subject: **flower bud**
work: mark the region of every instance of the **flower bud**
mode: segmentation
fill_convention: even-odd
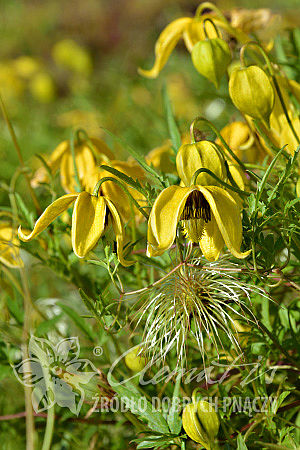
[[[220,422],[217,414],[213,408],[208,402],[204,401],[197,401],[199,402],[189,404],[184,408],[182,417],[182,421],[183,427],[186,433],[190,438],[196,442],[201,444],[205,449],[211,449],[213,445],[215,439],[218,433]]]
[[[146,359],[138,353],[141,351],[140,347],[135,347],[126,354],[125,359],[125,363],[129,369],[133,372],[139,372],[144,369],[144,368],[146,364]]]
[[[186,144],[181,146],[176,157],[176,165],[178,174],[185,186],[190,186],[193,182],[194,173],[199,169],[208,169],[212,172],[219,178],[222,180],[226,178],[226,171],[222,151],[216,143],[205,140],[200,141],[192,144]],[[218,181],[210,175],[206,173],[200,173],[197,177],[196,184],[204,186],[219,185]]]
[[[234,104],[242,113],[246,114],[255,119],[261,120],[268,123],[274,104],[274,90],[268,77],[264,71],[258,66],[249,66],[251,67],[237,69],[232,72],[229,82],[229,94]]]
[[[228,66],[231,60],[231,53],[228,44],[220,38],[216,38],[212,39],[208,39],[203,41],[199,41],[193,48],[192,53],[192,60],[195,67],[199,73],[215,84],[216,88],[219,88],[220,81],[222,77],[226,72]]]

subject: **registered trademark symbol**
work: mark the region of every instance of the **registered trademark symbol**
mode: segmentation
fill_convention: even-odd
[[[102,355],[103,354],[103,350],[102,347],[98,346],[94,347],[93,351],[94,355],[98,357]]]

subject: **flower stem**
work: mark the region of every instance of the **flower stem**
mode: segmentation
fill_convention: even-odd
[[[51,448],[51,444],[53,435],[55,419],[55,409],[53,404],[48,410],[46,425],[46,428],[43,441],[42,450],[48,450]]]

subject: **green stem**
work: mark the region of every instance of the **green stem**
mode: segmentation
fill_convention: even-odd
[[[207,173],[225,187],[241,195],[246,196],[250,196],[251,194],[245,191],[240,190],[240,189],[233,186],[223,181],[218,177],[211,171],[209,169],[201,168],[202,169],[198,169],[194,174],[192,178],[191,185],[196,185],[196,181],[198,176],[202,173]]]
[[[55,416],[55,410],[54,405],[48,409],[46,427],[42,448],[42,450],[48,450],[51,448],[51,444],[54,430]]]
[[[285,104],[283,98],[281,91],[276,78],[275,75],[272,75],[272,79],[279,99],[286,118],[290,128],[298,144],[300,143],[300,141],[299,136],[298,136],[290,118]]]
[[[110,181],[114,182],[117,184],[122,188],[129,198],[134,204],[136,207],[142,214],[147,220],[149,216],[144,210],[142,209],[138,203],[123,184],[123,183],[116,179],[117,178],[109,177],[105,177],[98,181],[98,182],[95,187],[92,195],[94,196],[98,196],[98,193],[101,186],[103,182]]]
[[[202,122],[208,125],[210,128],[217,136],[220,140],[222,144],[225,148],[231,157],[231,158],[235,160],[246,173],[248,173],[251,178],[255,181],[257,181],[257,176],[249,170],[248,170],[244,164],[230,148],[219,131],[212,122],[203,117],[199,116],[200,117],[195,118],[191,125],[190,130],[191,128],[191,134],[194,135],[194,129],[199,122]]]

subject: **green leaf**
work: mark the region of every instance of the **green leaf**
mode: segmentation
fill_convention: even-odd
[[[20,195],[17,192],[13,195],[15,195],[15,197],[18,209],[19,210],[29,226],[32,228],[34,227],[34,217],[33,212],[29,211],[23,200]]]
[[[167,118],[167,120],[169,132],[174,150],[177,152],[181,145],[181,136],[176,123],[173,113],[172,106],[168,93],[166,84],[164,83],[162,91],[164,107]]]
[[[134,180],[133,178],[114,168],[104,164],[100,166],[100,167],[111,173],[122,180],[127,184],[128,184],[140,192],[141,192],[144,196],[145,192],[141,185],[139,181]]]
[[[140,416],[143,419],[147,421],[148,425],[152,430],[157,431],[161,433],[168,434],[169,430],[167,423],[162,414],[158,411],[154,411],[152,405],[140,393],[132,383],[128,382],[126,384],[120,384],[109,372],[107,378],[109,383],[113,389],[123,401],[126,407],[128,407],[132,413],[132,414]]]
[[[290,391],[284,391],[279,395],[278,399],[275,399],[275,400],[272,404],[271,410],[274,415],[277,413],[278,409],[281,405],[287,396],[290,395]]]
[[[177,435],[179,434],[182,426],[182,422],[180,417],[179,414],[179,393],[182,375],[181,377],[181,371],[180,371],[177,377],[173,393],[172,402],[167,419],[168,425],[170,429],[171,433],[173,433]]]
[[[255,210],[256,209],[257,209],[258,204],[263,191],[265,188],[268,178],[270,175],[278,159],[281,155],[283,152],[285,148],[285,147],[286,146],[282,147],[276,155],[271,162],[262,179],[258,184],[257,187],[256,206]]]

